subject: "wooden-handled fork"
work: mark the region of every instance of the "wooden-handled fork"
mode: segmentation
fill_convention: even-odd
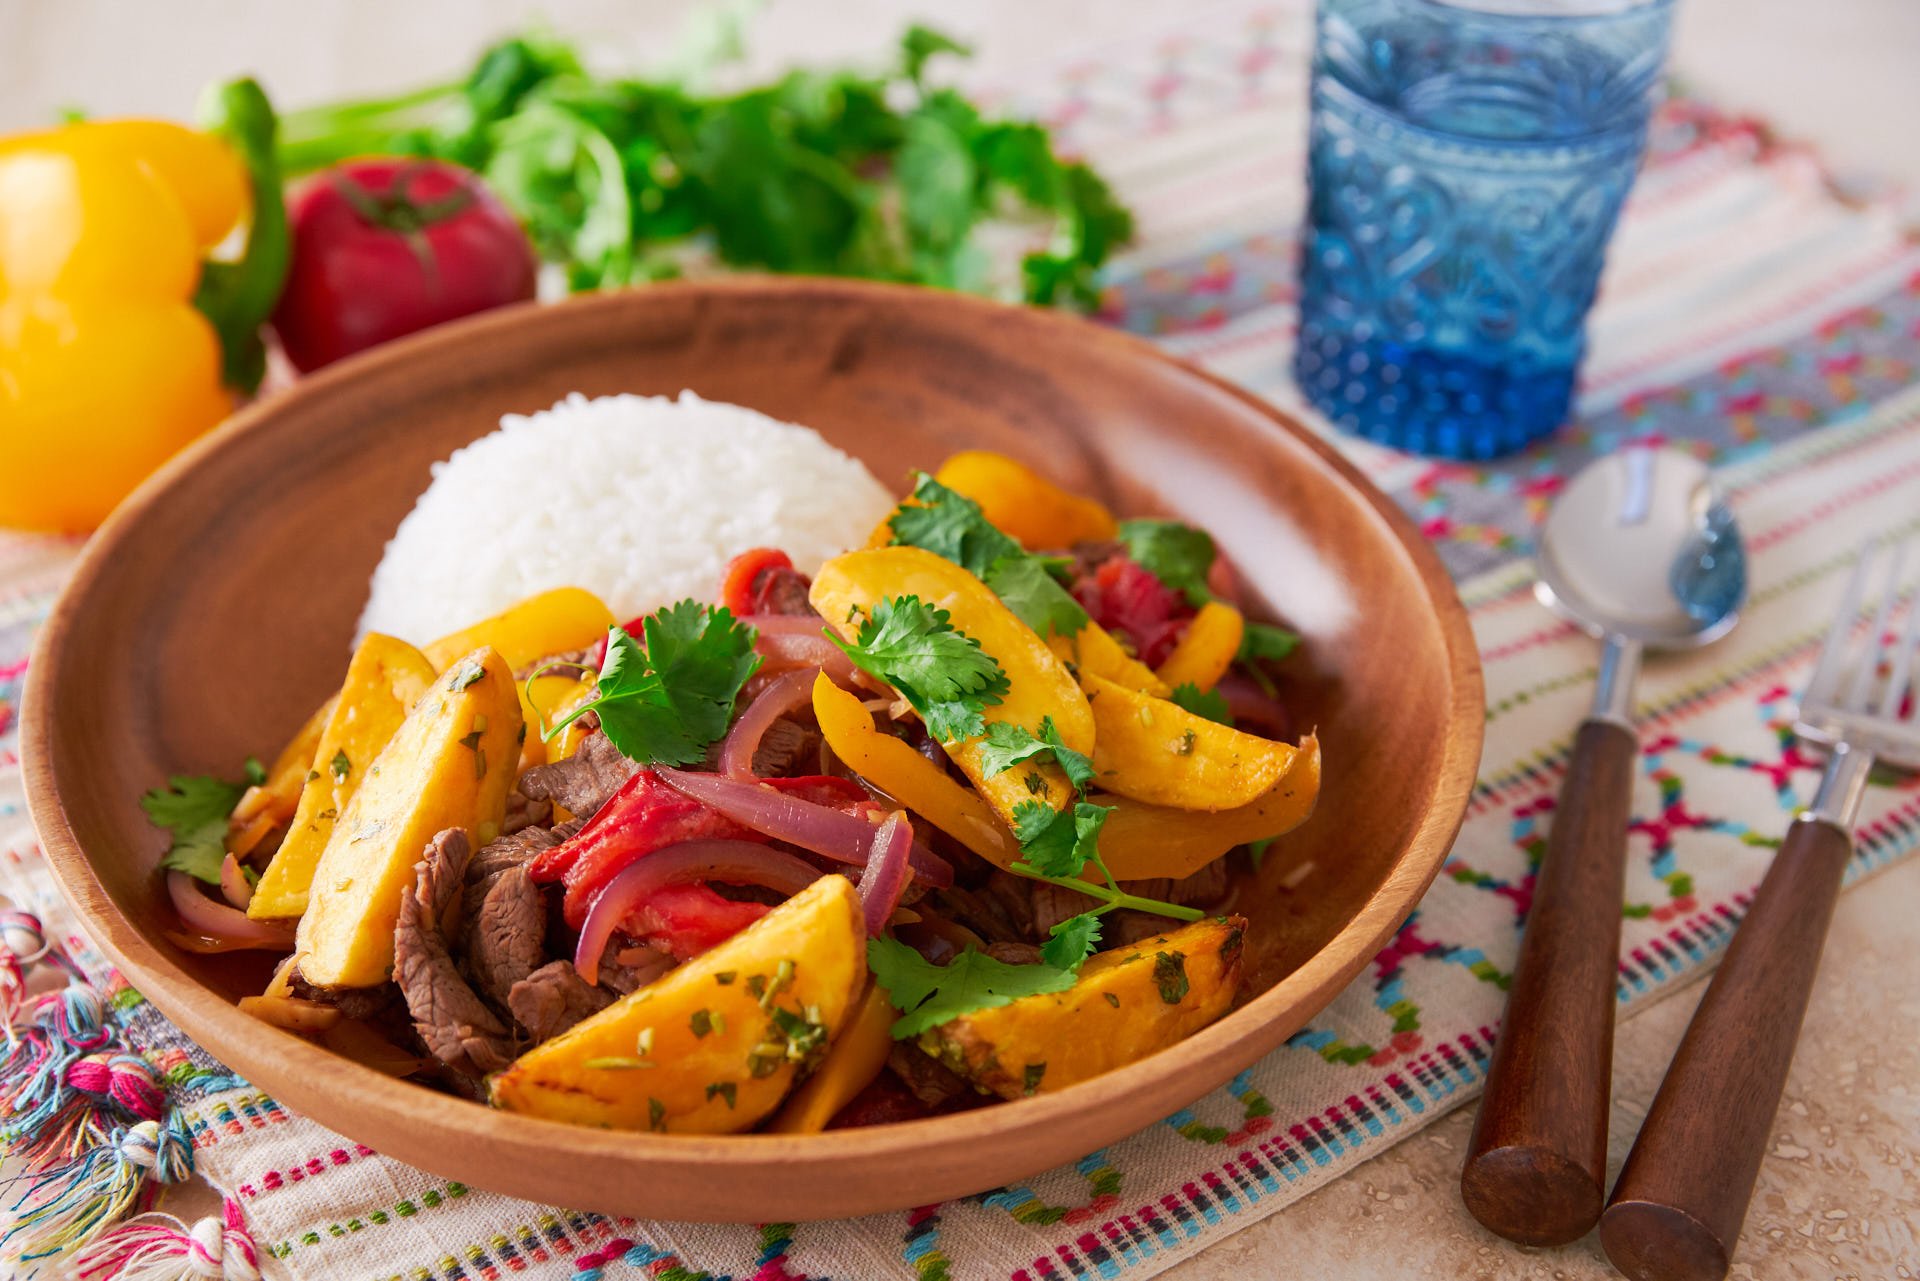
[[[1718,1281],[1728,1269],[1786,1078],[1830,918],[1852,850],[1852,825],[1874,760],[1920,769],[1920,700],[1912,692],[1916,648],[1920,646],[1920,598],[1910,598],[1898,640],[1889,633],[1909,545],[1897,545],[1865,643],[1850,644],[1877,547],[1864,546],[1800,707],[1798,733],[1831,749],[1813,804],[1796,817],[1681,1042],[1601,1217],[1600,1234],[1608,1258],[1633,1281]]]

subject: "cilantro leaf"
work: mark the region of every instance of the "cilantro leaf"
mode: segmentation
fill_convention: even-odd
[[[1099,832],[1113,808],[1081,801],[1068,810],[1056,811],[1043,801],[1021,801],[1013,810],[1014,830],[1024,852],[1019,864],[1044,877],[1077,878],[1089,862],[1100,865],[1097,844]]]
[[[1273,625],[1249,621],[1245,625],[1237,657],[1243,664],[1259,660],[1277,661],[1288,657],[1300,644],[1300,637],[1295,633]]]
[[[942,53],[952,53],[962,57],[971,56],[973,48],[943,33],[916,23],[909,26],[901,38],[902,70],[909,79],[917,83],[922,79],[925,64],[935,55]]]
[[[989,569],[984,580],[1015,615],[1019,617],[1044,638],[1050,633],[1065,636],[1076,634],[1089,621],[1085,608],[1052,576],[1043,558],[1023,554],[1017,558],[1004,558]]]
[[[218,884],[226,852],[224,844],[229,815],[245,790],[245,784],[228,782],[207,776],[171,776],[166,787],[145,792],[140,803],[152,823],[171,832],[172,842],[160,865],[164,868],[180,870],[207,883]]]
[[[952,561],[984,581],[1022,621],[1043,637],[1052,632],[1063,636],[1077,633],[1089,619],[1084,609],[1052,575],[1049,560],[1026,552],[1017,542],[987,520],[977,502],[949,488],[925,473],[918,473],[911,501],[899,507],[889,522],[895,545],[916,546]]]
[[[894,1039],[905,1039],[971,1011],[1005,1005],[1022,997],[1065,990],[1076,980],[1073,971],[1045,964],[1011,965],[969,947],[946,966],[933,965],[907,945],[887,936],[868,941],[868,961],[876,980],[903,1016],[891,1026]]]
[[[1077,970],[1086,958],[1094,952],[1101,936],[1102,920],[1096,913],[1088,912],[1061,921],[1052,928],[1049,939],[1039,948],[1044,963],[1060,969]]]
[[[1200,606],[1213,598],[1205,582],[1216,555],[1215,543],[1209,533],[1180,522],[1154,519],[1137,519],[1119,522],[1119,537],[1130,558],[1153,574],[1170,589],[1182,593],[1191,605]]]
[[[1201,691],[1193,682],[1185,682],[1173,688],[1169,699],[1183,709],[1212,721],[1231,727],[1234,723],[1226,698],[1216,690]]]
[[[1019,763],[1050,752],[1076,789],[1083,790],[1092,779],[1094,772],[1090,758],[1064,745],[1052,718],[1042,718],[1039,736],[1014,723],[998,722],[988,726],[980,757],[981,768],[988,777],[996,776]]]
[[[997,660],[983,651],[977,641],[952,627],[948,614],[911,595],[879,599],[858,629],[853,643],[843,641],[830,630],[826,634],[858,667],[890,685],[919,712],[930,734],[945,743],[983,735],[986,731],[983,709],[999,703],[1010,685]]]
[[[762,662],[753,649],[756,631],[737,622],[728,610],[685,600],[649,615],[643,622],[644,649],[624,628],[611,627],[595,698],[543,733],[548,740],[589,709],[599,714],[602,730],[621,754],[640,762],[683,766],[701,760],[709,746],[726,733],[740,689]]]

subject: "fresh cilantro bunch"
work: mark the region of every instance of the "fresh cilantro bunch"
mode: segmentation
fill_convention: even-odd
[[[1086,612],[1054,575],[1059,564],[1032,554],[987,520],[976,502],[943,485],[924,472],[917,472],[911,500],[899,507],[889,521],[894,545],[912,545],[954,562],[985,582],[1020,619],[1044,638],[1050,633],[1070,637],[1089,621]]]
[[[975,292],[994,289],[993,264],[976,234],[984,222],[1032,222],[1038,248],[1021,263],[1019,294],[1031,302],[1089,307],[1097,301],[1096,272],[1133,230],[1132,218],[1093,169],[1058,156],[1046,131],[1034,123],[988,117],[961,93],[928,81],[929,62],[971,52],[953,39],[916,25],[905,33],[892,66],[876,71],[802,69],[740,92],[705,92],[698,65],[673,78],[599,77],[567,43],[542,34],[510,38],[486,50],[464,80],[388,98],[286,113],[281,120],[279,161],[292,176],[363,154],[417,155],[452,161],[480,172],[527,228],[542,257],[562,267],[575,290],[615,286],[679,274],[687,257],[707,253],[740,267],[909,281]],[[708,63],[740,55],[737,38],[717,41]]]
[[[825,633],[861,669],[890,685],[920,714],[930,734],[945,744],[985,734],[984,708],[1000,703],[1010,684],[998,661],[982,649],[978,641],[952,627],[949,614],[910,595],[880,599],[861,623],[852,642],[843,641],[829,628]]]
[[[711,607],[689,599],[663,608],[643,620],[644,648],[621,626],[609,629],[606,655],[598,676],[596,697],[542,732],[547,741],[588,710],[598,713],[602,732],[625,757],[645,763],[684,765],[698,762],[728,728],[739,691],[762,663],[754,648],[756,630],[737,622],[727,609]]]
[[[1136,519],[1119,522],[1119,537],[1130,558],[1197,607],[1215,599],[1206,582],[1217,553],[1213,538],[1206,532],[1180,522],[1155,519]],[[1296,633],[1270,624],[1246,621],[1237,658],[1251,667],[1258,679],[1265,679],[1255,664],[1258,660],[1277,661],[1290,655],[1300,642]],[[1212,719],[1225,721],[1224,717],[1191,706],[1187,707]]]
[[[218,884],[226,852],[224,841],[231,812],[248,786],[262,784],[267,776],[258,759],[247,759],[244,782],[230,782],[207,776],[172,776],[166,787],[153,789],[142,795],[141,805],[152,824],[170,831],[172,840],[160,866],[181,871],[207,883]]]

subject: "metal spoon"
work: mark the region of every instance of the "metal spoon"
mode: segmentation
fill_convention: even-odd
[[[1644,649],[1698,647],[1733,627],[1746,590],[1745,558],[1737,526],[1715,494],[1706,466],[1672,450],[1637,447],[1597,460],[1575,477],[1556,502],[1538,538],[1536,593],[1543,603],[1605,642],[1591,711],[1577,733],[1534,891],[1508,1001],[1462,1179],[1464,1203],[1482,1225],[1526,1245],[1555,1245],[1574,1240],[1595,1225],[1604,1202],[1611,1061],[1627,822],[1637,741],[1633,717],[1634,689]]]

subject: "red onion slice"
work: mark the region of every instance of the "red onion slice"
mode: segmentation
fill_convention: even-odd
[[[843,863],[864,866],[871,854],[874,826],[863,817],[799,799],[752,782],[658,766],[655,774],[675,789],[751,829]],[[931,885],[942,887],[953,885],[953,869],[946,861],[917,843],[908,854],[914,872]]]
[[[1237,728],[1274,741],[1291,743],[1291,719],[1285,706],[1258,686],[1252,679],[1237,671],[1231,671],[1221,678],[1214,690],[1225,699]]]
[[[820,637],[825,624],[824,620],[816,613],[800,614],[753,614],[740,616],[737,621],[742,624],[753,628],[762,635],[802,635]]]
[[[234,949],[252,948],[290,950],[294,943],[294,931],[280,924],[253,920],[231,906],[213,899],[200,892],[191,876],[176,869],[167,871],[166,879],[169,896],[176,911],[185,925],[209,942],[229,945]]]
[[[878,937],[898,905],[910,875],[909,857],[913,842],[913,829],[904,811],[894,811],[876,828],[867,865],[858,886],[862,899],[865,924],[870,937]]]
[[[732,778],[743,779],[753,777],[753,758],[768,727],[778,718],[810,701],[811,690],[819,670],[813,666],[789,671],[777,677],[761,691],[737,718],[724,740],[719,760],[719,772]]]
[[[748,841],[700,840],[672,845],[644,856],[616,875],[595,897],[583,923],[574,960],[575,969],[587,983],[597,983],[600,962],[614,929],[652,894],[669,885],[715,880],[725,883],[760,885],[791,896],[825,873],[796,856]]]
[[[223,860],[220,872],[220,887],[223,896],[233,908],[244,911],[250,902],[253,892],[253,887],[244,874],[236,857],[230,851]]]
[[[764,659],[763,671],[779,672],[802,667],[822,668],[836,684],[852,687],[857,679],[857,670],[844,652],[819,632],[817,626],[810,634],[763,634],[755,641],[755,647]]]

